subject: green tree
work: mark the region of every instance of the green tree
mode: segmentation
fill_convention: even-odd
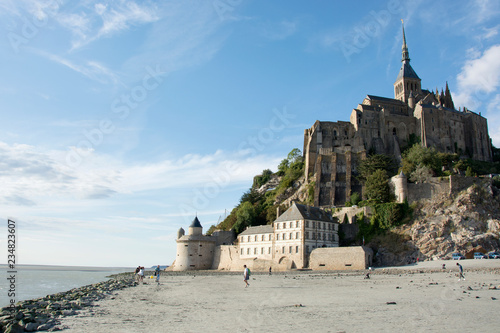
[[[246,201],[241,204],[236,213],[236,221],[233,227],[237,235],[246,229],[246,227],[254,225],[257,215],[255,208],[249,201]]]
[[[269,181],[272,175],[272,171],[268,169],[264,169],[266,170],[263,170],[262,174],[254,177],[253,187],[255,188],[259,188],[263,185]]]
[[[432,176],[432,171],[426,166],[422,165],[418,165],[415,170],[411,173],[410,178],[409,176],[410,181],[417,183],[423,183],[430,179]]]
[[[441,173],[442,162],[438,153],[433,147],[429,148],[423,147],[419,144],[415,144],[403,154],[402,161],[402,169],[404,173],[409,176],[416,170],[419,165],[427,167],[431,171],[433,175],[440,175]]]
[[[386,170],[378,169],[373,172],[373,174],[369,175],[366,181],[366,191],[367,199],[375,203],[383,203],[391,201],[391,193],[389,185],[389,179]]]
[[[299,162],[302,162],[302,152],[297,148],[292,149],[287,156],[287,159],[291,165],[292,164]]]
[[[386,155],[379,154],[375,154],[369,156],[365,159],[361,161],[357,169],[359,176],[360,180],[364,181],[377,170],[380,169],[384,170],[391,176],[396,174],[398,166],[396,162],[393,158]]]
[[[350,201],[352,204],[353,205],[357,205],[361,200],[360,194],[357,192],[353,192],[355,193],[352,193],[350,197]]]

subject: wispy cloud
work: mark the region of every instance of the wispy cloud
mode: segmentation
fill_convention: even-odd
[[[39,49],[29,48],[30,51],[69,68],[93,80],[97,81],[101,83],[111,83],[115,84],[120,83],[119,77],[111,70],[102,64],[96,61],[84,61],[84,64],[76,64],[75,62],[61,56],[44,51]]]
[[[202,155],[189,154],[175,159],[167,159],[153,163],[140,163],[133,165],[125,165],[119,159],[92,151],[87,151],[85,161],[77,168],[67,167],[63,151],[43,151],[34,146],[24,145],[10,145],[0,142],[0,181],[3,185],[0,200],[3,204],[36,205],[44,202],[49,205],[57,204],[56,197],[65,201],[88,199],[98,200],[110,198],[117,194],[128,195],[161,189],[184,189],[195,188],[211,182],[217,177],[223,175],[228,187],[246,183],[256,174],[272,165],[278,165],[279,158],[262,155],[248,156],[229,152],[217,151],[212,154]]]
[[[139,3],[133,1],[121,0],[119,1],[104,4],[99,2],[93,1],[80,6],[76,14],[72,8],[72,12],[62,11],[58,14],[56,18],[59,23],[73,33],[72,49],[75,50],[103,38],[109,37],[127,30],[132,27],[157,21],[159,18],[156,4],[148,1]]]

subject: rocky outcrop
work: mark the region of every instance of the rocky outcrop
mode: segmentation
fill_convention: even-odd
[[[482,249],[486,251],[498,250],[500,246],[500,196],[497,189],[491,185],[480,186],[474,185],[452,197],[443,195],[427,201],[418,203],[414,210],[414,219],[412,223],[395,229],[391,231],[400,237],[401,243],[398,251],[391,250],[390,245],[378,244],[376,259],[378,265],[402,265],[417,259],[422,260],[429,260],[451,258],[451,253],[458,252],[469,255],[477,249]]]

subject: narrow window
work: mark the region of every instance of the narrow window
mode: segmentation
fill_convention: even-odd
[[[299,251],[299,246],[296,246],[296,253],[300,252]]]

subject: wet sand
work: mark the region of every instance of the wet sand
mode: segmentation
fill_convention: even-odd
[[[145,279],[145,284],[119,291],[76,316],[62,318],[61,323],[70,332],[164,332],[172,330],[178,332],[385,332],[401,331],[410,332],[474,332],[498,332],[500,321],[500,260],[461,260],[467,280],[458,282],[458,269],[454,261],[421,262],[415,265],[395,268],[378,268],[373,271],[370,279],[364,279],[365,272],[294,272],[269,275],[254,273],[251,278],[250,287],[245,288],[241,274],[200,273],[195,275],[163,274],[159,287],[152,279]],[[441,270],[441,263],[446,263],[447,269]]]

